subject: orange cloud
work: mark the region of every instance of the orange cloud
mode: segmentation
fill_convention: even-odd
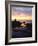
[[[12,15],[11,18],[12,21],[16,19],[17,21],[24,20],[32,20],[32,15],[27,15],[22,14],[18,15]]]
[[[16,19],[18,21],[24,20],[22,21],[27,20],[32,20],[32,15],[28,13],[21,13],[23,12],[19,13],[21,12],[16,12],[14,11],[11,15],[11,19],[12,21]]]

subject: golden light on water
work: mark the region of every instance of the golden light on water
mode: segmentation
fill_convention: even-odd
[[[22,23],[21,26],[25,27],[27,26]]]

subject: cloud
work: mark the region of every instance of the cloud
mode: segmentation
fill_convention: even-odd
[[[30,13],[32,13],[32,8],[30,7],[14,7],[11,9],[13,9],[18,12]]]

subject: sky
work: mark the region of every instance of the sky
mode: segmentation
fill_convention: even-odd
[[[12,7],[11,10],[11,19],[12,21],[16,19],[17,21],[21,21],[22,19],[22,21],[27,20],[32,20],[32,8],[30,7]]]

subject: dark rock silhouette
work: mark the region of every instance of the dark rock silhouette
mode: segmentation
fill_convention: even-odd
[[[18,21],[16,21],[16,18],[13,22],[12,20],[12,26],[13,28],[18,27],[20,27],[21,23]]]
[[[26,23],[27,27],[32,27],[32,23],[27,23],[27,25]]]
[[[16,21],[16,18],[13,22],[12,20],[12,28],[18,27],[22,27],[21,26],[22,23],[18,21]],[[25,24],[25,22],[22,22],[26,25],[28,25],[25,27],[32,27],[32,23],[29,23]]]

